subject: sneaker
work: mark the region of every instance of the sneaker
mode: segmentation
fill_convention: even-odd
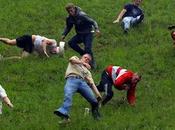
[[[54,114],[62,118],[64,118],[68,119],[70,117],[67,115],[63,114],[60,112],[56,110],[55,112],[54,110]]]
[[[62,120],[57,123],[60,124],[67,124],[71,122],[72,121],[68,118],[63,118]]]
[[[101,117],[99,111],[98,113],[98,109],[94,109],[93,111],[92,109],[92,115],[95,120],[100,120]]]
[[[63,57],[64,56],[64,52],[65,42],[61,41],[59,43],[59,55]]]
[[[143,14],[139,16],[138,15],[138,19],[137,23],[141,23],[142,22],[144,18],[144,14]]]
[[[129,29],[124,29],[124,34],[128,34]]]

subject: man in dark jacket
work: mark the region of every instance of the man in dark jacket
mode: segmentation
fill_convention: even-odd
[[[100,31],[99,31],[97,22],[95,21],[91,18],[84,12],[82,11],[80,7],[78,7],[71,3],[68,3],[65,8],[67,11],[69,15],[66,20],[66,26],[64,32],[63,31],[61,40],[64,40],[67,34],[69,33],[73,26],[75,26],[76,35],[71,39],[68,43],[71,48],[76,51],[81,55],[88,53],[89,54],[92,56],[92,60],[91,67],[94,68],[96,67],[93,55],[92,48],[93,34],[94,30],[93,30],[94,28],[97,35],[97,37],[100,33]],[[78,44],[80,43],[84,43],[84,49],[82,49]]]

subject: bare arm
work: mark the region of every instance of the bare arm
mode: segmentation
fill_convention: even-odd
[[[127,10],[126,9],[122,9],[122,10],[115,21],[112,22],[115,23],[119,23],[122,18],[126,12]]]
[[[49,58],[49,56],[46,49],[47,45],[47,41],[45,39],[42,43],[42,48],[45,55]]]
[[[91,78],[85,77],[86,81],[90,84],[90,86],[97,97],[100,97],[102,100],[102,97],[95,84],[93,83],[95,82],[90,79]]]
[[[9,107],[13,108],[13,105],[8,97],[7,96],[3,98],[3,102],[9,106]]]
[[[81,60],[74,57],[72,57],[68,60],[73,64],[78,64],[83,65],[87,68],[90,69],[92,67],[90,65],[82,61]]]

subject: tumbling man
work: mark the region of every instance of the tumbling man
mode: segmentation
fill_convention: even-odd
[[[98,28],[97,22],[91,18],[84,12],[82,11],[80,7],[73,5],[75,4],[70,3],[68,4],[67,4],[65,8],[69,15],[66,20],[66,26],[64,31],[62,34],[61,40],[63,41],[74,25],[75,27],[76,34],[68,43],[71,48],[77,52],[82,56],[82,55],[87,53],[91,55],[92,57],[92,61],[90,64],[92,68],[96,68],[96,64],[94,59],[92,50],[93,34],[94,30],[92,29],[94,28],[97,35],[97,36],[100,35],[100,32]],[[83,49],[77,44],[79,44],[82,43],[84,44],[84,49]]]
[[[60,123],[66,123],[70,122],[69,114],[71,106],[72,106],[72,96],[77,92],[81,94],[91,105],[92,109],[92,114],[94,118],[98,120],[100,117],[100,115],[98,111],[98,103],[97,99],[101,99],[101,96],[98,90],[95,85],[91,74],[89,70],[90,68],[89,62],[91,61],[91,57],[90,54],[84,54],[80,59],[76,56],[74,56],[69,59],[69,63],[65,74],[66,83],[64,89],[64,101],[62,106],[53,112],[55,114],[63,119]],[[96,98],[94,94],[94,92],[96,94]]]
[[[112,86],[114,85],[115,88],[119,90],[126,90],[127,92],[127,98],[128,102],[130,105],[134,105],[135,103],[136,98],[135,94],[136,88],[137,83],[141,80],[141,76],[136,73],[133,72],[129,70],[123,69],[123,68],[119,66],[115,66],[109,65],[103,72],[101,76],[101,80],[98,86],[97,87],[100,92],[105,92],[106,94],[103,100],[102,101],[102,105],[105,105],[113,96]]]

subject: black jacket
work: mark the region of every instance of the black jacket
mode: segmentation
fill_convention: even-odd
[[[80,33],[78,34],[85,33],[92,33],[90,32],[94,29],[93,28],[96,30],[98,30],[98,25],[96,21],[89,17],[86,13],[82,11],[80,7],[75,7],[76,9],[76,14],[75,16],[71,16],[69,15],[66,19],[66,26],[64,32],[63,31],[62,35],[66,36],[70,31],[72,28],[74,24],[76,32],[76,33]]]

